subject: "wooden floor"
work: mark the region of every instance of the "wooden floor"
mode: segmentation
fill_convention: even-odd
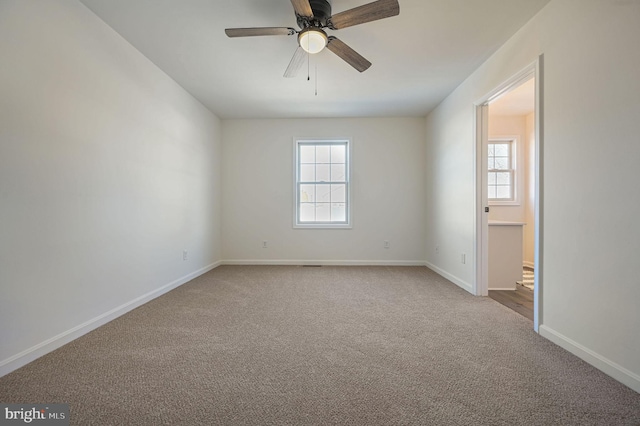
[[[506,306],[533,321],[533,291],[521,285],[516,285],[516,291],[504,290],[489,290],[489,297]]]

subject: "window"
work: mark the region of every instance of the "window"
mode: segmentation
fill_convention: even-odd
[[[306,228],[350,228],[350,186],[349,182],[350,162],[350,144],[348,140],[297,140],[295,144],[296,169],[295,174],[295,227]]]
[[[489,201],[498,202],[516,202],[515,191],[515,157],[514,153],[515,147],[515,140],[490,140],[488,146],[488,197]]]

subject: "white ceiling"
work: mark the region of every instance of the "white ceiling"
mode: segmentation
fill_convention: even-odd
[[[307,82],[307,66],[293,79],[284,78],[283,74],[297,46],[296,36],[227,38],[224,28],[272,26],[297,27],[290,0],[80,0],[89,8],[220,118],[356,117],[363,116],[425,116],[499,47],[550,0],[399,0],[401,15],[336,31],[329,31],[374,64],[362,75],[326,49],[309,60],[311,80]],[[332,0],[333,14],[370,2],[366,0]]]
[[[516,116],[528,115],[530,113],[534,112],[535,106],[535,79],[532,78],[519,86],[501,96],[489,104],[489,112],[491,115]]]

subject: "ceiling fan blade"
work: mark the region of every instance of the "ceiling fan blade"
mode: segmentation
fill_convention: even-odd
[[[284,77],[289,78],[295,77],[297,73],[301,67],[307,54],[299,45],[293,56],[284,74]]]
[[[380,0],[358,7],[334,15],[329,19],[333,29],[340,29],[360,24],[395,16],[399,14],[399,4],[397,0]]]
[[[297,15],[307,17],[314,17],[313,12],[309,2],[309,0],[291,0],[291,2],[295,11]]]
[[[371,63],[343,42],[334,36],[330,36],[328,41],[327,48],[360,72],[367,70],[371,65]]]
[[[285,35],[292,35],[296,33],[295,29],[286,27],[260,27],[256,28],[231,28],[225,29],[225,32],[228,37],[237,37],[260,36]]]

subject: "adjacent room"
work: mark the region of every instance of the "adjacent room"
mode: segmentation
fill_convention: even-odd
[[[640,1],[596,0],[180,0],[0,0],[0,414],[8,422],[55,407],[70,424],[279,424],[446,425],[497,424],[640,425],[640,286],[633,266],[640,249],[640,216],[638,120],[640,116]]]
[[[481,173],[487,176],[487,204],[489,211],[487,217],[488,233],[488,296],[534,321],[535,253],[535,225],[536,191],[535,78],[530,78],[520,83],[488,105],[488,113],[486,153],[481,154],[487,159],[487,170]]]

